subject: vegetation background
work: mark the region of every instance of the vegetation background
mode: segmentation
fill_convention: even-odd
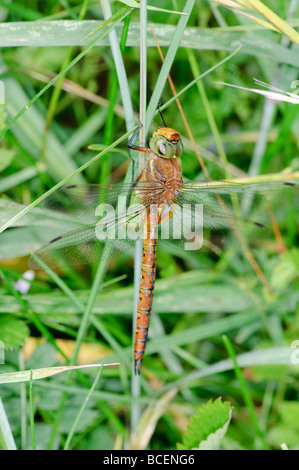
[[[135,128],[139,114],[148,134],[161,125],[160,117],[153,115],[161,98],[165,122],[182,134],[184,145],[182,164],[185,179],[204,179],[203,161],[212,179],[276,179],[299,171],[299,117],[297,104],[270,101],[255,93],[225,86],[221,82],[255,89],[254,78],[296,94],[298,83],[298,1],[270,0],[258,2],[160,0],[149,7],[147,31],[144,12],[135,1],[55,1],[19,0],[0,2],[0,79],[5,101],[1,106],[0,189],[1,242],[0,247],[0,339],[5,347],[5,357],[0,366],[0,395],[5,412],[0,408],[1,446],[10,448],[91,449],[175,449],[178,442],[183,442],[189,420],[212,399],[217,412],[218,398],[230,403],[229,417],[212,429],[208,414],[193,423],[198,432],[198,443],[226,423],[220,446],[225,449],[261,449],[298,448],[299,438],[298,370],[295,344],[299,334],[299,265],[297,211],[291,208],[280,216],[279,223],[283,244],[272,236],[251,250],[265,277],[258,274],[236,241],[222,252],[178,253],[166,246],[159,247],[156,285],[150,335],[140,379],[132,376],[132,313],[137,290],[134,278],[134,251],[98,265],[64,268],[54,273],[41,270],[20,287],[30,253],[63,230],[58,221],[49,220],[34,202],[57,184],[118,182],[131,177],[127,147],[127,132]],[[50,377],[54,366],[120,362],[119,366],[75,370]],[[186,127],[167,78],[169,68],[177,92],[189,87],[179,97],[190,131]],[[166,59],[163,67],[153,31]],[[48,368],[43,374],[37,371],[30,382],[30,370]],[[103,24],[111,6],[112,21]],[[140,31],[148,37],[147,48],[140,37]],[[108,32],[117,31],[118,41]],[[206,77],[192,84],[204,72]],[[29,370],[20,377],[18,370]],[[145,102],[150,104],[145,117]]]

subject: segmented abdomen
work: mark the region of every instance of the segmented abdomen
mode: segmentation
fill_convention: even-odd
[[[143,243],[143,251],[141,277],[139,298],[137,314],[137,318],[134,349],[134,355],[135,373],[140,374],[141,367],[144,355],[148,333],[153,298],[153,294],[156,275],[156,253],[157,243],[158,221],[158,211],[152,210],[148,213],[146,222],[144,242]]]

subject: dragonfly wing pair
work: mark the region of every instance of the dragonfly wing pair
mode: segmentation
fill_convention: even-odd
[[[44,201],[43,208],[49,211],[49,217],[56,216],[58,212],[64,216],[64,220],[75,220],[79,224],[78,228],[47,243],[34,253],[35,257],[30,259],[30,266],[36,270],[39,266],[36,257],[42,260],[51,269],[65,266],[91,263],[116,256],[134,246],[136,239],[144,237],[143,228],[147,211],[159,200],[162,190],[161,185],[156,182],[141,182],[132,184],[100,185],[72,185],[57,191]],[[165,217],[166,221],[159,224],[158,237],[165,241],[169,240],[181,247],[192,239],[192,234],[206,238],[213,232],[220,231],[229,233],[237,230],[244,236],[257,233],[263,236],[269,226],[269,211],[273,210],[276,214],[285,211],[288,205],[298,206],[299,186],[290,182],[248,183],[194,181],[196,182],[184,182],[175,199],[165,211],[171,213],[171,217]],[[202,247],[196,243],[194,249]]]

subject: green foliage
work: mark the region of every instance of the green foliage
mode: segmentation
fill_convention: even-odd
[[[183,437],[183,443],[176,446],[180,450],[190,450],[194,449],[205,450],[217,450],[219,447],[226,432],[231,419],[232,407],[228,402],[222,402],[221,398],[214,400],[200,406],[197,410],[195,415],[191,419],[191,423],[188,427],[186,432]]]
[[[29,334],[29,329],[27,325],[23,321],[8,315],[2,315],[0,318],[0,340],[3,344],[6,349],[13,348],[18,348],[24,345],[25,340]]]
[[[28,430],[29,386],[31,370],[42,369],[43,378],[32,382],[31,416],[35,419],[34,434],[37,449],[63,449],[71,434],[70,449],[128,448],[133,441],[154,450],[175,449],[177,441],[185,448],[279,449],[284,442],[290,448],[298,447],[297,366],[291,363],[292,343],[299,338],[299,292],[298,209],[290,200],[286,211],[281,199],[274,207],[277,225],[270,223],[267,237],[252,237],[249,247],[268,284],[263,284],[235,239],[219,251],[217,236],[200,253],[184,252],[164,243],[158,244],[157,275],[150,332],[140,383],[132,379],[132,314],[135,296],[133,250],[100,265],[71,267],[49,273],[37,271],[25,294],[13,287],[27,269],[28,256],[43,243],[78,226],[78,221],[69,221],[45,213],[38,205],[52,189],[65,184],[131,181],[132,175],[126,144],[140,114],[147,112],[148,135],[162,123],[155,111],[161,98],[165,123],[181,132],[184,144],[182,163],[184,180],[204,179],[204,174],[166,78],[171,75],[180,100],[199,151],[212,180],[254,177],[268,181],[291,173],[298,182],[299,157],[298,136],[299,123],[298,106],[266,101],[262,96],[224,86],[221,82],[252,88],[254,77],[294,93],[298,74],[298,45],[289,46],[280,34],[241,15],[207,1],[159,2],[159,10],[148,9],[147,70],[140,73],[140,2],[111,2],[113,21],[106,23],[99,1],[69,2],[38,2],[17,0],[1,3],[0,18],[0,79],[5,88],[5,104],[0,103],[0,230],[6,228],[0,235],[0,340],[5,344],[5,364],[0,364],[1,396],[5,412],[0,414],[1,445],[13,447],[12,433],[18,449],[32,448]],[[297,1],[268,0],[266,5],[295,29],[299,25]],[[102,362],[120,362],[120,367],[104,367],[97,389],[93,390],[96,369],[81,369],[48,377],[55,367]],[[236,380],[235,368],[220,337],[228,336],[244,381]],[[91,396],[74,430],[75,420],[90,391]],[[151,26],[166,59],[163,66]],[[245,388],[255,413],[248,409],[244,397]],[[120,41],[122,45],[119,57],[111,53]],[[140,96],[151,106],[140,111]],[[192,415],[188,433],[183,434]],[[206,74],[196,85],[199,74]],[[230,422],[232,405],[235,418]],[[285,26],[275,17],[276,25]]]
[[[299,446],[298,444],[299,440],[299,407],[298,403],[285,401],[280,404],[279,409],[279,419],[278,423],[273,426],[270,431],[268,437],[270,442],[272,446],[279,447],[282,443],[286,442],[289,448],[296,449],[298,450]]]
[[[294,247],[282,255],[281,259],[277,263],[273,270],[271,280],[271,284],[274,289],[280,289],[282,290],[299,275],[299,250]]]

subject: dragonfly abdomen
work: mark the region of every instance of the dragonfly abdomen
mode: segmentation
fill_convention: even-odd
[[[144,355],[149,328],[151,311],[152,307],[154,287],[156,275],[156,255],[157,243],[158,221],[158,212],[154,214],[151,210],[151,214],[148,214],[146,223],[143,250],[142,264],[140,288],[137,315],[137,319],[134,349],[134,355],[135,373],[140,374],[141,367]]]

